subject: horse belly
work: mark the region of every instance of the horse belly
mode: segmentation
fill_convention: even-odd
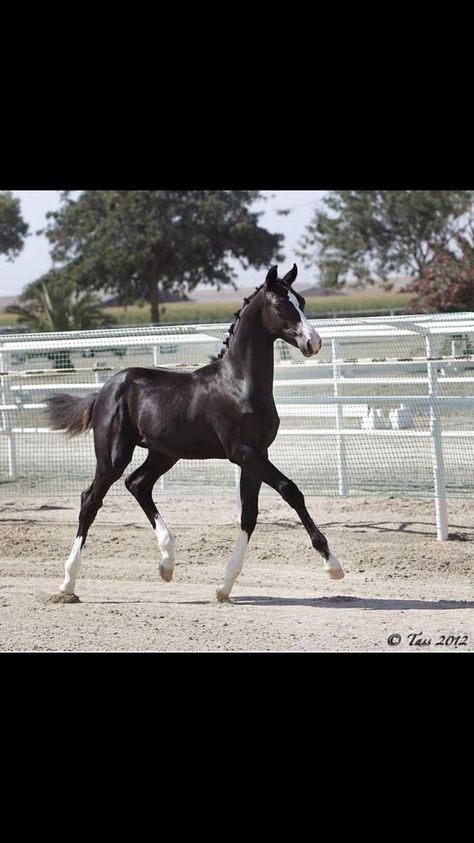
[[[224,449],[215,431],[208,424],[202,423],[196,424],[195,422],[191,425],[184,419],[169,426],[165,424],[152,432],[143,434],[143,442],[148,447],[179,459],[220,459],[227,458]]]

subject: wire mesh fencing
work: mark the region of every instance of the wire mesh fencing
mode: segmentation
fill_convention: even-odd
[[[268,457],[308,495],[400,495],[433,496],[437,501],[447,496],[474,495],[474,313],[433,316],[311,320],[324,342],[319,356],[306,360],[298,350],[278,340],[275,345],[274,395],[281,422],[277,438]],[[48,429],[44,411],[46,397],[62,392],[82,396],[99,389],[113,374],[131,366],[157,366],[186,371],[205,365],[220,349],[229,326],[220,324],[154,328],[115,329],[104,331],[10,336],[0,341],[0,497],[79,494],[92,480],[95,464],[92,432],[72,440]],[[227,460],[181,461],[158,482],[158,489],[203,495],[234,487],[239,473]],[[129,472],[145,460],[146,451],[137,447]],[[111,489],[111,494],[126,493],[122,480]]]

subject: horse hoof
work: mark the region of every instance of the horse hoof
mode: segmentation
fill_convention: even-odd
[[[166,582],[171,582],[173,578],[173,569],[166,569],[161,564],[159,570],[161,578]]]
[[[226,602],[230,602],[229,597],[229,595],[225,593],[222,589],[218,588],[216,592],[216,595],[218,602],[222,603]]]
[[[334,580],[338,580],[343,579],[345,575],[343,569],[341,568],[332,568],[328,569],[325,569],[327,572],[330,578]]]
[[[78,596],[74,594],[59,593],[51,595],[48,599],[46,603],[55,604],[71,604],[80,603],[80,600]]]

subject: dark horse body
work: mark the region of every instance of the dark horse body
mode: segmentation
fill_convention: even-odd
[[[279,420],[273,397],[273,343],[278,336],[298,347],[308,358],[319,351],[321,340],[303,315],[304,300],[290,289],[296,275],[296,267],[280,281],[275,267],[268,273],[266,281],[246,303],[233,326],[227,352],[214,362],[191,373],[179,373],[160,369],[129,368],[112,377],[98,394],[82,399],[59,395],[49,399],[49,416],[54,429],[65,429],[74,435],[93,427],[97,464],[94,482],[83,494],[77,537],[66,566],[66,576],[61,593],[72,595],[87,534],[110,486],[121,477],[137,446],[149,449],[145,463],[126,479],[126,486],[139,503],[156,531],[162,557],[160,572],[165,581],[171,580],[174,566],[174,541],[151,498],[155,482],[180,459],[227,459],[241,467],[241,529],[237,545],[217,593],[218,599],[226,600],[242,566],[244,554],[257,520],[259,491],[262,481],[271,486],[296,510],[315,547],[326,560],[326,569],[333,578],[343,577],[342,568],[307,511],[302,494],[293,482],[283,475],[267,458],[267,450],[277,435]]]

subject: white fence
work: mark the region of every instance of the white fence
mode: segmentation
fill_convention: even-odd
[[[269,457],[308,494],[432,494],[435,501],[438,539],[448,538],[446,498],[449,494],[474,495],[474,313],[460,315],[326,320],[314,323],[323,341],[323,349],[316,359],[305,360],[296,349],[277,341],[274,392],[282,426]],[[47,429],[43,414],[45,396],[59,391],[85,394],[100,387],[115,372],[132,365],[150,365],[189,369],[206,364],[226,334],[228,325],[199,325],[46,335],[5,337],[0,340],[0,443],[3,467],[0,477],[0,493],[17,488],[22,495],[48,490],[61,494],[88,486],[93,472],[93,448],[90,434],[73,442]],[[204,468],[184,461],[162,479],[161,489],[193,485],[201,494],[234,482],[234,467],[211,460]]]

